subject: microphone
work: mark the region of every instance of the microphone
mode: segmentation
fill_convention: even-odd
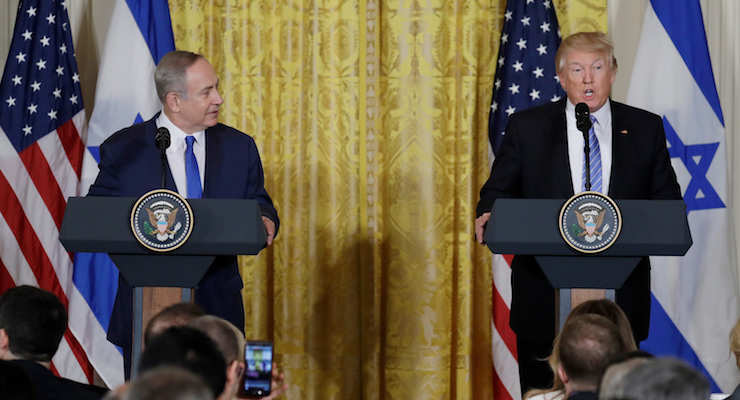
[[[588,105],[584,103],[578,103],[575,108],[576,123],[577,129],[583,133],[584,140],[585,170],[585,187],[586,191],[591,191],[590,161],[590,154],[589,131],[591,129],[592,123],[590,117],[590,111]]]
[[[578,130],[583,132],[586,136],[592,125],[590,117],[590,111],[588,106],[584,103],[578,103],[575,108],[576,122]]]
[[[167,128],[163,127],[158,127],[155,137],[155,142],[157,146],[161,152],[161,187],[166,189],[166,173],[167,167],[166,150],[171,144],[170,134]]]
[[[155,138],[155,142],[158,148],[163,152],[169,147],[171,143],[170,134],[167,128],[161,127],[157,129]]]

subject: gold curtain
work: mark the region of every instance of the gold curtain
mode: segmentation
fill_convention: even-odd
[[[492,399],[490,252],[473,241],[473,223],[479,190],[489,173],[487,125],[495,63],[506,0],[169,0],[177,47],[203,54],[211,61],[220,75],[220,89],[225,101],[221,121],[253,136],[260,148],[268,189],[282,219],[275,244],[256,257],[242,257],[247,338],[275,340],[277,362],[291,386],[287,399]],[[555,2],[563,33],[579,30],[606,30],[606,0],[570,0]]]

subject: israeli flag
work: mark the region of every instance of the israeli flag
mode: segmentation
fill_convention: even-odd
[[[656,257],[652,259],[652,306],[649,338],[640,347],[656,355],[672,355],[683,359],[705,373],[710,380],[713,392],[731,392],[740,378],[734,357],[729,350],[729,333],[738,317],[738,300],[732,220],[728,207],[728,181],[724,122],[711,66],[699,0],[651,0],[647,6],[628,94],[627,103],[653,112],[663,117],[670,155],[682,189],[694,244],[684,257]]]
[[[121,129],[149,119],[162,108],[154,87],[153,74],[156,65],[164,54],[175,49],[170,17],[167,0],[116,0],[98,77],[94,107],[88,129],[87,149],[83,163],[81,195],[85,195],[98,174],[99,146],[107,137]],[[76,253],[73,282],[88,302],[103,330],[107,332],[118,285],[118,270],[106,254],[88,253]],[[95,363],[102,378],[112,388],[124,383],[123,359],[119,351],[112,357]]]

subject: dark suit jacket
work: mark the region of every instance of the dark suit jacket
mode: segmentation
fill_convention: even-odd
[[[251,137],[225,125],[219,124],[206,130],[206,156],[203,198],[255,199],[259,203],[262,214],[275,221],[277,235],[279,220],[271,199],[264,187],[263,169],[255,142]],[[100,147],[100,172],[89,192],[89,196],[106,196],[139,197],[147,192],[161,187],[161,171],[160,152],[155,143],[157,115],[149,121],[126,128],[109,137]],[[236,257],[221,256],[216,258],[198,287],[196,301],[206,312],[227,319],[243,330],[244,323],[241,293],[242,281],[239,275]],[[109,330],[109,339],[125,348],[131,349],[132,290],[121,278]],[[171,172],[167,166],[166,187],[177,191]]]
[[[565,109],[567,98],[557,102],[544,105],[513,114],[509,119],[504,140],[496,155],[490,177],[481,190],[481,199],[477,208],[477,215],[489,212],[496,198],[545,198],[566,199],[574,195],[569,164]],[[615,199],[681,199],[680,188],[671,165],[661,118],[649,112],[611,101],[612,121],[612,159],[610,184],[608,194]],[[512,299],[510,324],[515,333],[526,336],[531,340],[550,343],[555,337],[554,290],[533,258],[528,256],[516,256],[512,264]],[[650,275],[649,260],[644,258],[616,295],[616,299],[630,320],[637,340],[644,340],[648,333],[650,302]]]
[[[725,399],[726,400],[740,400],[740,385],[738,385],[730,396]]]
[[[570,400],[597,400],[598,397],[596,392],[594,391],[588,391],[586,392],[575,392],[570,395],[567,399]]]
[[[55,376],[50,370],[34,361],[28,360],[14,360],[13,363],[20,366],[29,376],[40,400],[94,400],[101,399],[108,392],[106,389],[80,383]]]

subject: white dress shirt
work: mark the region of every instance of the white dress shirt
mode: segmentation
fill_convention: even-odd
[[[187,182],[185,166],[186,136],[189,136],[169,120],[163,110],[157,119],[156,123],[157,127],[164,127],[168,129],[170,134],[171,143],[166,152],[169,167],[179,194],[187,198]],[[198,164],[201,186],[205,190],[204,181],[205,176],[206,150],[205,131],[201,131],[190,134],[196,138],[192,148]]]
[[[577,129],[575,114],[575,105],[568,100],[566,105],[567,138],[569,159],[573,189],[576,194],[582,192],[584,187],[583,178],[584,146],[584,140],[583,133]],[[609,99],[598,111],[591,114],[598,120],[594,125],[595,133],[599,142],[602,167],[602,189],[601,193],[608,194],[611,173],[612,157],[612,115]]]

